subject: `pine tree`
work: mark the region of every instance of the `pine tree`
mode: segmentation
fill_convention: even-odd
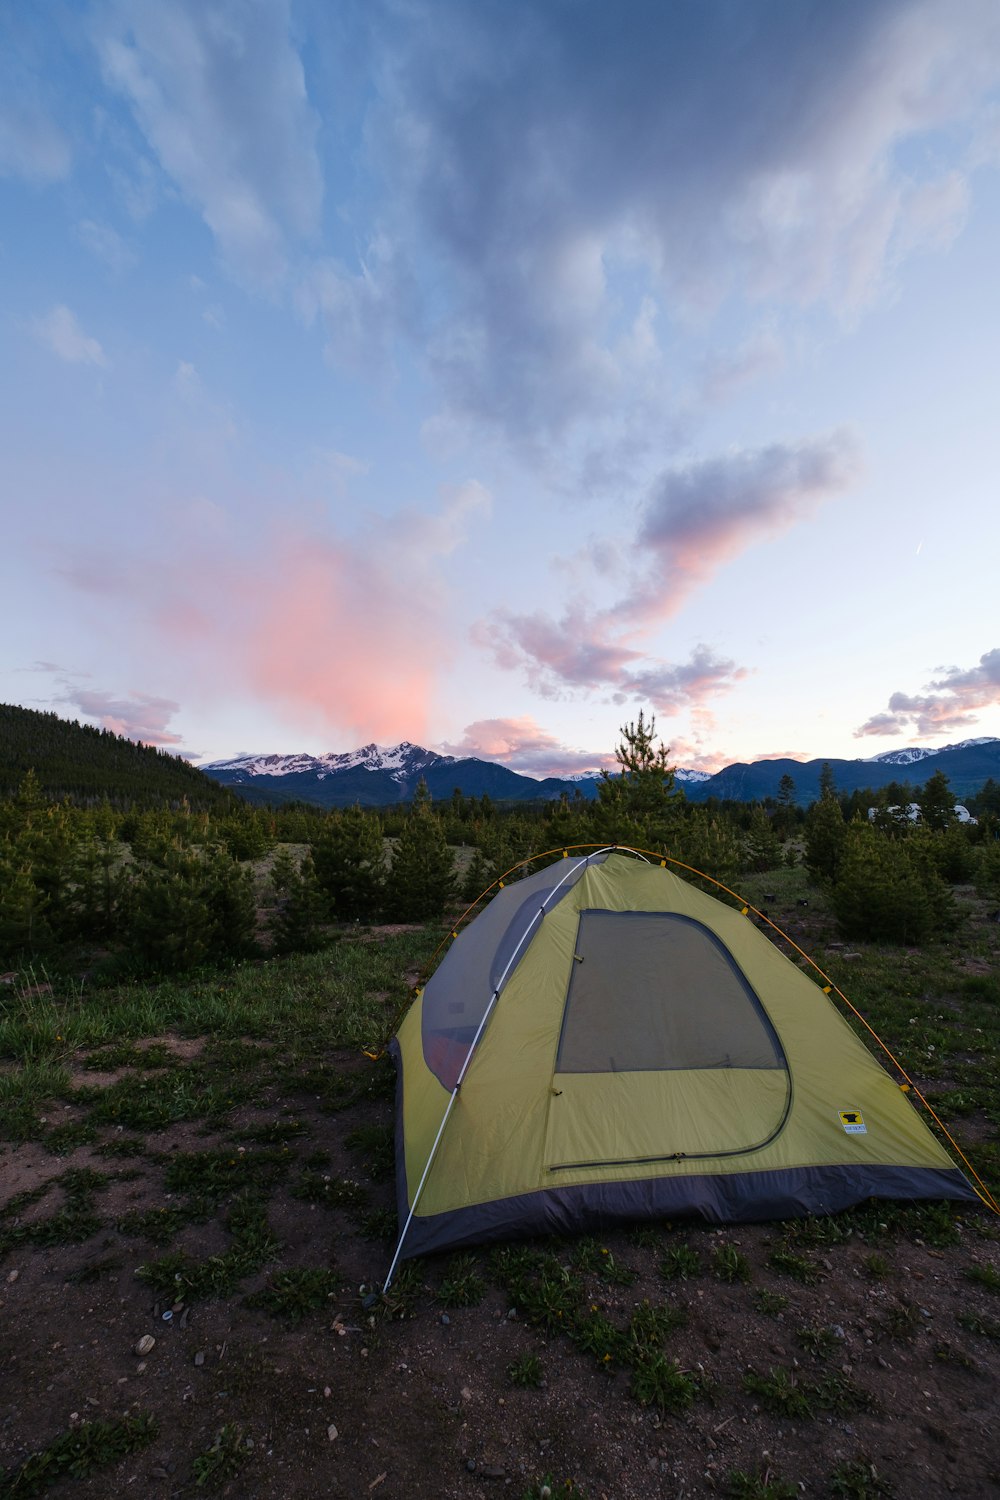
[[[476,848],[466,871],[461,890],[461,898],[467,905],[477,900],[491,884],[495,878],[492,867],[485,858],[481,849]]]
[[[213,918],[206,905],[202,880],[202,861],[195,855],[173,851],[161,862],[139,871],[130,890],[126,908],[126,944],[128,953],[141,963],[161,972],[180,972],[204,962],[210,954],[214,930]]]
[[[68,888],[63,910],[67,929],[85,941],[108,940],[117,935],[126,888],[118,844],[88,833],[75,845],[70,864]]]
[[[615,751],[620,770],[616,773],[603,771],[597,787],[598,801],[596,820],[603,837],[615,842],[646,842],[654,846],[665,846],[677,831],[685,794],[675,786],[666,746],[656,743],[656,718],[651,714],[648,726],[641,710],[638,721],[621,726],[622,738]]]
[[[780,865],[782,856],[781,844],[767,815],[762,807],[756,807],[752,814],[744,842],[747,867],[752,871],[761,872],[776,868]]]
[[[868,827],[852,823],[843,844],[837,877],[831,890],[832,903],[841,931],[848,937],[916,944],[954,924],[955,916],[950,890],[913,842],[887,840]]]
[[[588,842],[587,835],[590,831],[587,805],[579,795],[574,796],[572,803],[567,793],[563,791],[558,802],[549,804],[544,835],[546,847],[554,848],[567,847]]]
[[[704,807],[690,807],[679,827],[671,853],[685,864],[727,885],[743,868],[743,851],[738,832],[731,821]],[[710,880],[705,889],[714,890]],[[686,871],[679,871],[686,878],[691,878]]]
[[[30,864],[18,860],[15,851],[9,847],[0,846],[0,966],[7,967],[45,952],[51,944],[52,935],[46,913],[48,902],[33,880]]]
[[[326,898],[333,917],[339,921],[371,921],[376,917],[382,904],[385,881],[385,848],[381,820],[374,814],[365,812],[356,806],[329,817],[311,849],[318,886]]]
[[[220,848],[203,863],[200,875],[202,898],[211,919],[210,952],[213,957],[245,957],[256,950],[256,897],[252,871],[243,867]]]
[[[318,885],[311,856],[307,854],[297,870],[287,851],[282,851],[288,861],[287,866],[276,861],[272,871],[272,879],[279,898],[270,918],[270,929],[274,948],[277,953],[310,952],[322,947],[325,940],[322,924],[326,911],[326,900]]]
[[[939,770],[930,777],[918,798],[924,825],[936,832],[945,829],[956,820],[954,795],[952,794],[946,774]]]
[[[830,881],[836,879],[847,829],[838,800],[832,792],[821,797],[810,809],[806,819],[805,864],[813,881]]]
[[[395,921],[425,921],[441,917],[455,890],[454,862],[439,820],[431,808],[431,800],[425,781],[421,777],[410,813],[394,850],[386,888],[386,913]]]

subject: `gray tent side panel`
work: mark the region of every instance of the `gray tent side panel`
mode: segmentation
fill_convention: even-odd
[[[547,1234],[568,1235],[645,1219],[694,1218],[713,1224],[742,1223],[832,1214],[875,1198],[907,1201],[942,1200],[977,1203],[977,1195],[960,1170],[876,1165],[841,1165],[697,1176],[661,1177],[613,1183],[589,1184],[539,1191],[499,1201],[480,1204],[423,1219],[413,1218],[404,1249],[404,1258],[491,1241]],[[405,1201],[400,1201],[401,1224],[407,1211]]]

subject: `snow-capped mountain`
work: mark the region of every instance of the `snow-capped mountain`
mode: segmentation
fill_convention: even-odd
[[[286,755],[243,753],[231,759],[211,762],[201,768],[209,774],[226,773],[223,779],[230,783],[260,777],[283,777],[293,775],[309,775],[322,780],[332,774],[357,769],[388,773],[393,779],[402,782],[418,776],[432,765],[442,765],[455,760],[404,741],[393,747],[383,747],[372,743],[352,752],[332,753],[315,756],[304,753]]]
[[[990,744],[1000,744],[1000,740],[995,737],[981,737],[965,740],[956,744],[937,747],[910,747],[886,751],[869,758],[866,763],[877,763],[885,765],[910,765],[927,758],[937,756],[949,751],[964,750]]]

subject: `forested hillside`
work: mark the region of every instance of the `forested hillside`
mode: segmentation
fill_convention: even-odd
[[[52,798],[67,797],[78,805],[91,805],[105,798],[115,807],[153,807],[186,804],[198,810],[219,810],[233,806],[234,796],[184,760],[167,752],[135,743],[112,732],[66,720],[50,712],[41,712],[13,705],[0,705],[0,797],[15,791],[28,771],[33,771],[42,790]]]

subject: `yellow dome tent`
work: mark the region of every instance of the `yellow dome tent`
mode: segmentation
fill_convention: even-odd
[[[894,1082],[842,1018],[826,992],[778,950],[746,916],[660,866],[629,853],[604,849],[580,859],[566,858],[502,889],[459,936],[404,1019],[390,1047],[397,1065],[397,1188],[402,1233],[389,1277],[400,1257],[518,1235],[568,1232],[622,1220],[692,1216],[719,1223],[831,1213],[870,1198],[975,1200],[977,1194]]]

